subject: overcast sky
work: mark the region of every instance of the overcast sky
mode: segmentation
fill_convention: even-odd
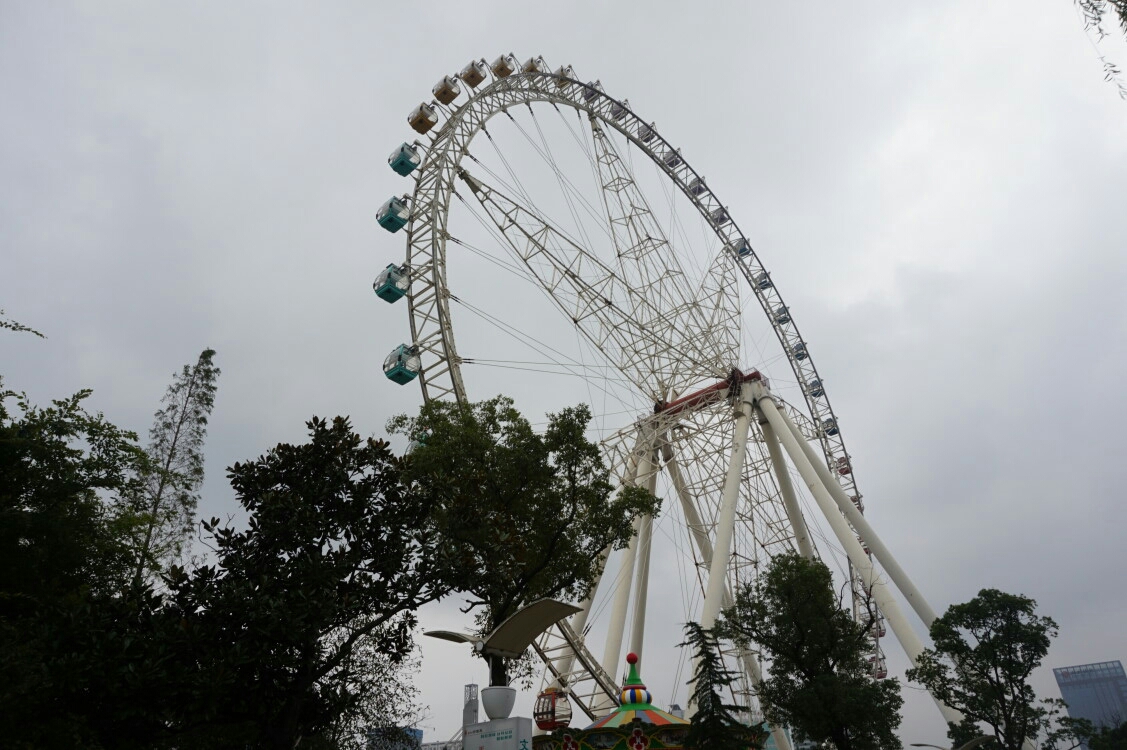
[[[359,432],[381,434],[388,416],[418,408],[419,389],[391,385],[379,370],[388,349],[410,338],[405,312],[374,299],[369,281],[380,268],[403,257],[403,242],[375,225],[375,209],[403,184],[385,165],[389,150],[413,136],[404,119],[438,78],[481,56],[542,54],[553,68],[567,62],[651,121],[703,172],[757,248],[814,350],[849,447],[871,519],[937,610],[990,586],[1031,595],[1062,629],[1035,684],[1044,696],[1058,697],[1049,667],[1127,657],[1127,505],[1124,494],[1127,358],[1127,105],[1104,80],[1100,61],[1070,0],[904,3],[568,3],[50,3],[0,2],[0,309],[49,336],[0,335],[0,374],[39,403],[90,386],[92,406],[120,425],[145,432],[172,373],[211,346],[223,371],[208,440],[203,515],[228,515],[236,509],[223,467],[302,436],[309,415],[350,414]],[[460,686],[486,672],[451,644],[427,645],[420,684],[431,710],[427,739],[449,736],[460,722]],[[907,687],[903,740],[937,743],[945,730],[929,700]],[[424,614],[430,627],[467,627],[452,602]],[[1100,48],[1127,68],[1127,45],[1112,37]],[[906,663],[891,639],[887,646],[894,674]]]

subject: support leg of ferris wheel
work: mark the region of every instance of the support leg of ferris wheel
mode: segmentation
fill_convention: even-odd
[[[645,620],[648,593],[649,567],[652,544],[653,517],[649,515],[643,517],[640,527],[637,554],[637,569],[634,590],[633,617],[630,646],[630,651],[636,654],[641,662],[643,654]],[[649,441],[649,448],[639,467],[639,474],[643,479],[642,484],[651,494],[655,494],[658,467],[655,458],[655,447],[653,441]]]
[[[608,629],[602,664],[604,668],[617,669],[620,662],[622,644],[636,561],[639,554],[640,538],[643,527],[649,522],[652,535],[652,517],[638,517],[634,525],[634,532],[622,562],[622,568],[617,575],[610,623]],[[634,455],[638,457],[632,464],[630,474],[623,483],[636,483],[645,463],[648,469],[647,484],[652,476],[656,482],[656,477],[652,467],[652,454],[654,449],[653,436],[648,431],[640,434]],[[615,697],[605,696],[597,706],[597,710],[606,710],[614,706]],[[645,567],[648,569],[648,537]]]
[[[760,414],[759,422],[769,453],[770,459],[788,517],[795,536],[796,545],[800,554],[807,559],[813,559],[815,555],[809,532],[796,497],[790,475],[784,459],[778,437],[770,423]]]
[[[663,440],[661,448],[664,464],[681,505],[682,512],[694,542],[698,557],[706,567],[711,568],[713,557],[713,547],[700,516],[698,509],[682,473],[673,447],[667,440]],[[753,687],[758,688],[762,680],[762,669],[755,654],[742,648],[737,652],[737,658]],[[771,731],[777,750],[791,750],[792,746],[784,730],[780,727],[771,726]],[[722,608],[730,606],[734,602],[726,581],[723,592]],[[690,716],[694,708],[689,705]]]
[[[797,441],[822,482],[826,486],[841,512],[872,552],[881,566],[928,629],[937,617],[935,612],[863,515],[851,501],[814,449],[801,435],[796,426],[784,412],[780,411],[780,415],[791,433],[796,437]]]
[[[818,504],[820,509],[855,569],[859,572],[866,591],[870,593],[877,607],[884,616],[913,665],[917,664],[919,656],[924,649],[923,644],[910,625],[885,582],[879,579],[871,561],[833,499],[830,491],[823,482],[811,461],[799,444],[805,441],[796,437],[764,387],[758,383],[753,383],[757,407],[775,429],[783,445]],[[957,724],[962,721],[963,715],[933,697],[946,722]]]
[[[741,383],[738,399],[732,449],[722,492],[721,508],[716,528],[714,547],[700,623],[704,629],[712,628],[722,606],[727,579],[727,573],[735,527],[736,514],[743,474],[743,467],[749,433],[753,399],[750,382]]]

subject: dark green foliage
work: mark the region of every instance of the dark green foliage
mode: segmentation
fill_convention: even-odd
[[[969,721],[986,725],[1004,750],[1019,750],[1027,739],[1033,741],[1051,729],[1052,711],[1040,704],[1028,681],[1031,674],[1041,663],[1058,628],[1052,619],[1035,615],[1036,602],[1030,598],[984,588],[969,602],[952,606],[931,625],[930,632],[934,647],[923,652],[916,667],[907,671],[908,679],[921,683],[938,699],[963,713]]]
[[[36,330],[11,319],[6,317],[4,310],[0,309],[0,329],[10,330],[16,332],[28,332],[40,338],[47,338],[43,334]]]
[[[1086,23],[1090,28],[1094,28],[1101,37],[1106,33],[1104,29],[1105,17],[1114,17],[1118,22],[1123,33],[1127,36],[1127,0],[1075,0],[1077,6],[1083,15]]]
[[[444,564],[453,587],[472,596],[466,611],[481,607],[478,626],[486,634],[525,605],[544,597],[576,601],[585,597],[599,572],[604,548],[622,549],[632,536],[634,519],[643,514],[656,514],[659,502],[645,490],[631,487],[615,492],[597,446],[584,436],[591,417],[586,405],[551,414],[545,433],[537,434],[506,397],[469,405],[435,401],[424,406],[417,418],[398,417],[389,424],[389,431],[405,434],[418,443],[409,457],[407,473],[419,501],[435,510],[433,522],[443,535]],[[509,680],[505,665],[498,660],[494,664],[493,684]]]
[[[137,490],[137,477],[147,469],[147,459],[133,435],[84,410],[88,390],[46,408],[33,407],[25,398],[5,390],[0,395],[0,734],[6,747],[98,747],[99,724],[108,713],[120,717],[122,727],[144,720],[129,703],[139,678],[132,661],[150,624],[144,612],[152,600],[142,592],[136,592],[129,604],[118,594],[129,586],[131,560],[124,532],[132,520],[111,502],[120,494]],[[10,413],[7,403],[15,398],[17,412]],[[128,748],[125,732],[119,745]]]
[[[736,675],[727,668],[719,653],[717,637],[712,630],[702,628],[697,622],[686,623],[686,641],[679,645],[691,647],[696,668],[690,683],[693,687],[691,700],[696,709],[692,718],[685,746],[697,750],[744,750],[764,747],[767,735],[759,726],[751,727],[741,722],[736,714],[748,711],[746,706],[724,703],[724,693],[730,689]]]
[[[213,365],[214,350],[205,349],[194,366],[185,366],[169,387],[162,401],[163,407],[155,413],[148,447],[151,469],[145,474],[141,491],[130,498],[133,514],[139,520],[131,535],[135,558],[135,578],[151,582],[180,557],[186,539],[195,525],[199,490],[204,478],[203,444],[206,434],[208,418],[213,408],[219,369]]]
[[[1112,726],[1106,726],[1094,727],[1084,735],[1085,744],[1088,744],[1089,750],[1127,750],[1127,721],[1122,721]]]
[[[738,641],[758,643],[772,663],[759,689],[759,698],[769,722],[777,726],[790,726],[798,737],[821,743],[830,742],[839,750],[886,750],[902,747],[896,733],[902,701],[897,680],[875,680],[870,676],[868,658],[870,646],[865,633],[871,623],[855,622],[835,598],[830,570],[822,563],[791,554],[775,557],[754,588],[749,587],[738,592],[735,605],[723,615],[722,632]]]
[[[175,568],[168,580],[171,599],[168,612],[179,624],[186,653],[196,654],[195,667],[183,688],[199,703],[195,719],[268,748],[292,748],[299,740],[328,732],[339,718],[357,705],[356,681],[363,676],[360,650],[373,649],[393,664],[411,654],[415,609],[446,594],[449,586],[436,575],[437,537],[428,521],[429,508],[409,493],[400,480],[401,460],[391,453],[386,442],[360,438],[340,416],[329,423],[315,418],[309,422],[310,442],[300,445],[280,445],[258,460],[231,466],[228,477],[250,519],[245,532],[221,527],[216,520],[206,524],[215,545],[216,566],[201,568],[190,574]]]
[[[412,694],[398,674],[411,651],[412,610],[448,590],[433,574],[434,535],[425,519],[429,510],[414,501],[399,481],[400,463],[384,442],[360,439],[343,419],[310,422],[311,442],[298,446],[281,445],[257,461],[234,465],[229,475],[250,518],[241,533],[210,523],[216,565],[189,572],[174,568],[160,596],[135,578],[130,543],[134,524],[118,498],[134,496],[149,470],[147,456],[129,434],[82,410],[83,393],[40,410],[19,400],[19,414],[8,414],[9,392],[0,401],[0,735],[4,748],[164,748],[295,747],[357,747],[357,727],[370,722],[389,724],[406,720]]]

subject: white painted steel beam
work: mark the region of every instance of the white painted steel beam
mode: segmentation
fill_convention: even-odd
[[[801,435],[796,426],[784,412],[779,411],[787,428],[796,438],[804,453],[835,501],[839,509],[875,556],[877,560],[926,627],[930,628],[937,615],[865,517],[846,494],[814,449]]]
[[[807,559],[813,559],[815,554],[811,538],[795,493],[787,465],[783,457],[778,437],[770,423],[760,413],[759,423],[767,445],[771,462],[787,514],[795,536],[795,542],[800,554]]]
[[[689,527],[700,560],[706,567],[711,567],[713,556],[712,544],[704,528],[694,500],[683,477],[672,446],[667,442],[662,444],[662,457],[671,481],[678,496],[686,523]],[[738,658],[752,685],[758,688],[762,681],[762,669],[755,654],[742,649],[738,653]],[[778,750],[793,750],[783,728],[772,726],[772,735]],[[732,595],[725,581],[723,607],[728,608],[733,602]],[[695,706],[690,702],[687,710],[690,717],[695,711]]]
[[[649,515],[643,517],[639,532],[637,556],[637,568],[634,589],[633,618],[630,646],[630,651],[636,654],[641,662],[643,654],[645,622],[647,603],[650,560],[652,544],[653,517]],[[652,494],[656,494],[656,484],[658,467],[654,456],[655,448],[651,442],[645,458],[639,464],[645,467],[645,473],[638,471],[644,478],[641,483]],[[603,665],[614,670],[615,665]]]
[[[924,647],[922,642],[910,625],[888,587],[880,578],[853,531],[836,505],[831,495],[800,443],[804,442],[795,437],[784,418],[761,384],[755,383],[756,404],[775,429],[784,447],[813,495],[830,526],[878,608],[883,614],[913,665],[917,664]],[[961,714],[936,699],[936,703],[946,722],[959,723],[963,718]]]
[[[722,493],[722,504],[716,527],[713,558],[711,563],[700,623],[704,629],[712,628],[722,605],[726,576],[734,534],[737,506],[740,494],[752,408],[752,393],[749,382],[741,384],[737,406],[737,416],[734,427],[731,453]]]

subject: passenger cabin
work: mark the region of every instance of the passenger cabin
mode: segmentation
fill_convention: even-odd
[[[413,380],[421,370],[421,360],[416,346],[401,344],[387,356],[383,366],[385,377],[399,384],[405,384]]]
[[[838,434],[839,430],[836,424],[836,420],[833,417],[823,420],[821,427],[823,433],[828,436],[833,436]]]
[[[791,353],[794,359],[799,360],[805,360],[808,356],[808,351],[805,343],[800,342],[791,349]]]
[[[400,267],[390,263],[377,277],[373,285],[376,295],[390,303],[396,302],[406,294],[410,286],[409,271],[407,267]]]
[[[824,395],[824,389],[820,379],[813,379],[807,385],[807,392],[811,397],[819,398]]]
[[[515,70],[515,60],[511,54],[503,54],[494,60],[490,67],[496,78],[505,78],[512,74]]]
[[[418,150],[411,144],[404,142],[389,155],[388,162],[392,169],[398,174],[402,176],[408,175],[421,164],[421,157]]]
[[[549,688],[539,695],[534,705],[533,718],[539,730],[549,731],[569,726],[573,713],[566,693],[555,688]]]
[[[688,184],[688,192],[697,197],[707,191],[707,187],[704,182],[703,178],[696,177]]]
[[[408,122],[413,129],[421,134],[425,134],[435,126],[438,122],[438,116],[433,107],[426,103],[422,103],[408,115]]]
[[[600,81],[596,80],[596,81],[587,83],[586,86],[581,95],[585,102],[590,102],[596,98],[602,90],[602,86]]]
[[[622,103],[616,101],[611,103],[610,111],[610,115],[613,120],[618,121],[628,112],[629,104],[628,99]]]
[[[457,78],[448,75],[444,77],[433,86],[432,93],[436,100],[445,105],[447,105],[454,101],[461,93],[461,87]]]
[[[722,207],[714,210],[710,215],[710,217],[714,223],[718,226],[725,224],[730,221],[730,217],[726,209]]]
[[[564,88],[572,83],[575,76],[572,66],[568,65],[566,66],[562,66],[555,71],[555,75],[560,77],[562,79],[557,81],[557,86],[560,88]]]
[[[775,310],[773,317],[775,323],[779,325],[784,325],[791,322],[791,317],[788,308],[785,306],[781,306]]]
[[[854,495],[850,497],[851,501],[857,509],[863,513],[864,511],[864,507],[862,499],[860,495]]]
[[[521,69],[523,73],[548,73],[548,67],[542,56],[534,56],[536,57],[531,57],[523,64]]]
[[[643,123],[639,125],[636,135],[639,140],[643,143],[647,143],[656,136],[656,132],[652,123],[648,125]]]
[[[754,283],[757,288],[763,290],[769,289],[773,285],[768,272],[762,271],[754,276]]]
[[[752,252],[751,246],[745,238],[740,238],[729,243],[728,250],[741,258],[745,257],[751,254]]]
[[[837,458],[836,462],[837,472],[843,476],[851,474],[852,471],[851,462],[848,456],[842,456]]]
[[[392,196],[377,212],[377,222],[388,231],[393,233],[398,231],[408,222],[410,215],[407,205],[401,198]]]
[[[487,71],[486,67],[482,61],[472,61],[463,68],[458,77],[470,88],[475,88],[485,80]]]
[[[661,157],[663,163],[669,168],[672,169],[680,165],[683,161],[678,151],[670,151]]]

